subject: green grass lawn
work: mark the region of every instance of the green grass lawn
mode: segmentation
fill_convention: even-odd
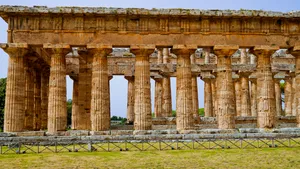
[[[300,147],[295,148],[273,148],[251,149],[228,149],[206,150],[178,150],[156,151],[150,151],[106,152],[92,152],[52,153],[30,154],[6,154],[0,155],[0,168],[6,169],[11,168],[51,168],[55,169],[62,168],[244,168],[278,168],[282,169],[289,168],[300,168]]]

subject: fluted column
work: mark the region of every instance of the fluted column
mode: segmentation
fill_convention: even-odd
[[[231,57],[234,52],[240,48],[236,45],[218,45],[214,46],[214,52],[218,58],[217,67],[216,84],[217,82],[217,102],[218,112],[217,116],[218,126],[219,129],[231,129],[235,128],[235,120],[234,118],[236,113],[235,110],[235,102],[234,89],[232,77],[231,61]]]
[[[251,82],[251,116],[256,117],[257,115],[257,88],[256,79],[252,79]]]
[[[91,130],[94,131],[100,131],[109,130],[110,126],[110,112],[109,89],[108,72],[107,57],[112,51],[112,46],[110,45],[101,45],[95,44],[97,45],[88,44],[87,46],[88,50],[92,53],[93,57],[92,66],[92,82],[91,105]]]
[[[49,70],[50,69],[46,68],[42,71],[41,76],[41,129],[43,130],[47,129],[47,123],[48,117],[47,113],[48,107],[48,101],[49,83]]]
[[[210,62],[210,57],[211,49],[209,48],[203,48],[205,59],[204,57],[204,62],[205,64],[209,64]]]
[[[281,97],[280,81],[280,79],[274,79],[275,90],[275,94],[276,108],[276,116],[281,116],[282,112]]]
[[[213,117],[213,105],[212,94],[213,96],[212,89],[212,84],[211,79],[207,78],[208,79],[203,79],[204,81],[204,107],[205,117]]]
[[[253,55],[254,53],[257,57],[257,111],[257,126],[260,128],[271,128],[275,127],[276,120],[275,117],[276,113],[275,94],[275,90],[273,76],[271,70],[271,55],[280,48],[273,46],[256,46],[252,49]]]
[[[29,60],[24,60],[25,68],[25,88],[25,110],[24,129],[27,130],[33,130],[33,126],[34,110],[34,78],[33,69],[30,65],[28,61]]]
[[[172,101],[171,90],[171,86],[170,77],[164,77],[162,80],[162,116],[165,117],[171,117],[172,115]],[[163,53],[163,63],[166,64],[170,64],[169,48],[163,48],[162,55]]]
[[[190,58],[191,54],[194,54],[196,49],[197,49],[197,46],[178,45],[174,45],[173,48],[173,53],[177,55],[177,78],[176,111],[176,120],[177,130],[186,130],[193,129],[194,125],[193,113],[192,89],[192,78],[191,65]]]
[[[285,116],[292,116],[292,79],[290,78],[286,78],[285,81],[284,91],[285,105]]]
[[[295,77],[293,77],[292,80],[292,99],[293,97],[292,102],[292,116],[296,116],[297,108],[297,101],[295,96],[296,88],[296,84],[297,86],[295,79]]]
[[[239,78],[237,78],[233,80],[234,86],[235,102],[236,117],[237,116],[241,116],[241,83]]]
[[[296,46],[292,47],[294,48],[289,49],[289,51],[295,58],[295,89],[294,96],[296,100],[296,113],[297,127],[300,127],[300,45]]]
[[[155,80],[155,92],[154,113],[155,117],[163,117],[162,114],[162,79],[157,78],[153,79]]]
[[[49,85],[48,108],[48,132],[52,134],[56,133],[58,131],[62,131],[66,130],[67,126],[67,120],[66,87],[66,61],[65,56],[70,50],[70,46],[62,44],[44,44],[44,47],[51,56],[50,72]]]
[[[217,109],[218,111],[217,106],[216,89],[216,80],[214,79],[212,79],[211,82],[212,99],[213,109],[213,117],[216,117],[217,115]]]
[[[127,100],[127,122],[125,123],[129,124],[133,124],[134,122],[134,77],[125,76],[126,80],[127,78],[128,83]]]
[[[135,116],[134,123],[134,129],[137,130],[150,130],[152,127],[151,103],[150,86],[150,70],[149,55],[154,52],[155,46],[153,45],[132,45],[130,49],[133,54],[134,54],[136,58],[135,63],[135,80],[134,85],[135,83],[134,106],[134,112]]]
[[[0,44],[0,47],[9,55],[8,72],[7,77],[5,105],[4,120],[4,132],[18,132],[24,130],[25,108],[25,80],[24,61],[24,57],[27,52],[27,48],[28,48],[27,44]]]
[[[72,120],[71,124],[71,128],[76,130],[78,125],[77,123],[80,123],[80,120],[84,120],[85,119],[81,119],[78,117],[80,113],[79,112],[79,105],[78,100],[79,100],[78,96],[79,92],[79,84],[78,80],[73,80],[73,85],[72,102],[72,111],[71,122]]]
[[[249,73],[240,73],[241,89],[241,116],[251,116],[251,108],[249,86]]]
[[[193,115],[195,123],[195,124],[199,124],[200,122],[199,109],[198,92],[197,75],[192,75],[192,80],[191,78],[192,84],[192,107]],[[196,63],[195,58],[195,54],[190,55],[191,65]]]
[[[41,75],[40,70],[35,70],[35,75],[34,92],[34,116],[33,120],[34,126],[34,130],[40,130],[41,128]]]
[[[79,64],[78,85],[78,112],[76,116],[76,118],[72,119],[72,125],[74,129],[79,130],[90,130],[91,128],[91,101],[92,81],[92,67],[93,53],[87,51],[89,50],[80,49],[78,50],[79,58]]]

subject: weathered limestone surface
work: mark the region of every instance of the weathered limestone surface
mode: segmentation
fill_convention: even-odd
[[[93,53],[92,72],[92,84],[91,107],[91,130],[94,131],[102,131],[109,130],[110,126],[110,118],[109,85],[108,76],[107,57],[112,50],[112,46],[110,45],[88,45],[88,49]]]
[[[286,78],[285,81],[284,91],[285,101],[285,116],[292,116],[292,79],[290,78]]]
[[[190,55],[194,53],[198,46],[173,45],[173,53],[177,55],[177,76],[176,107],[176,118],[177,130],[188,130],[192,129],[194,124],[193,114],[192,89],[192,77],[191,68]]]
[[[251,105],[250,100],[249,83],[249,78],[250,73],[248,73],[240,72],[241,90],[241,116],[251,116]],[[241,64],[247,64],[247,56],[246,49],[241,49]]]
[[[155,91],[154,108],[154,116],[157,117],[163,117],[162,106],[162,79],[160,78],[154,78],[155,82]],[[163,58],[161,49],[157,49],[158,52],[157,57],[157,64],[162,64],[163,62]]]
[[[73,80],[73,85],[72,102],[72,114],[71,118],[72,116],[71,128],[74,130],[78,129],[78,123],[80,123],[81,119],[79,117],[80,112],[79,111],[79,103],[78,99],[79,100],[78,96],[79,92],[79,84],[78,80]]]
[[[62,131],[66,130],[67,126],[67,122],[66,87],[66,62],[65,55],[70,51],[69,46],[70,45],[59,44],[53,45],[49,44],[45,44],[44,46],[48,51],[51,55],[51,63],[49,83],[49,89],[48,112],[48,132],[51,133],[55,133],[58,131]]]
[[[76,126],[73,126],[78,130],[90,130],[91,128],[91,103],[92,73],[92,67],[93,53],[89,53],[88,51],[84,50],[80,50],[78,51],[79,55],[79,64],[78,85],[78,90],[80,91],[78,94],[78,101],[79,111],[77,117],[78,121],[76,122]]]
[[[197,76],[192,75],[192,80],[191,78],[192,86],[192,106],[193,116],[195,123],[195,124],[199,124],[200,122],[199,110],[198,93]],[[192,54],[190,58],[191,62],[191,64],[194,64],[195,62],[195,54]]]
[[[149,55],[154,52],[155,46],[153,45],[132,45],[131,48],[131,52],[135,54],[136,58],[135,67],[135,89],[134,100],[135,98],[134,105],[134,112],[135,116],[134,123],[134,129],[137,130],[150,130],[152,126],[151,104],[150,87],[150,72]]]
[[[211,79],[204,79],[204,107],[205,117],[213,117],[213,101],[212,94],[213,96],[212,91],[212,84]]]
[[[292,77],[292,116],[296,116],[297,112],[296,114],[297,110],[296,112],[297,108],[297,104],[295,94],[296,88],[297,90],[296,86],[296,82],[294,77]]]
[[[276,120],[275,119],[276,112],[275,97],[275,90],[273,76],[271,70],[271,64],[270,62],[271,56],[275,51],[279,49],[278,47],[274,46],[257,46],[252,49],[253,55],[254,53],[257,57],[257,118],[257,127],[262,128],[273,128],[275,125]]]
[[[296,67],[295,72],[295,87],[296,89],[294,95],[296,102],[296,113],[297,127],[300,127],[300,89],[299,91],[300,87],[300,46],[296,46],[291,49],[290,48],[290,52],[295,58],[295,63]]]
[[[25,84],[24,57],[27,52],[27,44],[19,44],[14,47],[14,43],[9,45],[1,45],[1,48],[9,55],[8,72],[7,78],[5,106],[4,119],[4,132],[18,132],[24,130],[25,108],[24,110],[25,102],[25,91],[26,87]]]
[[[214,79],[212,79],[211,82],[212,99],[213,109],[213,117],[216,117],[217,115],[218,108],[217,107],[216,90],[217,90],[216,87],[216,80]]]
[[[155,100],[154,107],[154,113],[155,117],[163,117],[162,114],[162,79],[156,78],[158,79],[154,79],[155,81],[155,98],[154,102]]]
[[[47,124],[48,116],[47,112],[48,108],[48,101],[49,83],[49,71],[48,69],[44,69],[41,74],[41,129],[43,130],[47,129]]]
[[[172,115],[172,103],[171,90],[171,86],[170,77],[164,77],[162,80],[162,117],[171,117]],[[163,64],[167,64],[170,63],[169,49],[167,48],[163,48],[162,55],[163,53]]]
[[[127,99],[127,124],[133,124],[134,122],[134,92],[135,94],[134,89],[134,77],[124,77],[126,78],[128,82]]]
[[[281,116],[282,114],[281,98],[281,93],[280,84],[280,80],[274,79],[275,91],[276,108],[276,116]]]
[[[235,104],[236,116],[241,116],[241,83],[239,78],[235,79],[234,80],[234,88],[235,100]]]
[[[257,115],[257,84],[256,79],[251,79],[251,116],[256,117]]]
[[[235,124],[234,117],[236,113],[235,108],[235,104],[234,89],[232,77],[231,60],[231,58],[232,54],[238,50],[238,46],[232,45],[220,45],[218,46],[214,46],[214,52],[218,58],[217,67],[216,83],[217,85],[217,101],[218,115],[217,113],[218,127],[220,129],[231,129],[235,128]]]
[[[25,72],[25,83],[26,87],[25,96],[25,111],[24,128],[26,130],[33,130],[33,126],[34,110],[34,75],[32,71],[33,71],[29,64],[27,60],[24,60],[24,62],[25,68],[24,66]]]
[[[41,72],[40,74],[39,70],[35,70],[35,74],[34,91],[34,115],[33,122],[34,130],[40,130],[41,128]]]

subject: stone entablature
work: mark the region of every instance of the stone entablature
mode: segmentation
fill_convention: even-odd
[[[257,45],[275,45],[288,48],[295,44],[300,35],[300,27],[299,23],[300,17],[300,12],[291,12],[287,13],[249,10],[242,10],[238,11],[228,10],[216,10],[172,9],[149,9],[97,8],[63,7],[50,8],[44,7],[0,6],[0,15],[9,24],[8,35],[8,41],[15,43],[26,42],[29,44],[42,45],[45,39],[50,43],[65,43],[75,46],[80,46],[89,43],[104,43],[113,44],[113,46],[129,46],[132,44],[155,44],[161,46],[172,46],[176,41],[176,44],[196,44],[200,47],[227,44],[234,44],[244,47],[249,47]],[[168,38],[164,37],[169,34]]]

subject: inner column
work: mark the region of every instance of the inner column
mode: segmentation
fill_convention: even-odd
[[[176,74],[177,80],[176,109],[176,124],[177,130],[190,130],[194,128],[193,110],[192,93],[192,78],[191,65],[190,56],[195,53],[196,48],[197,50],[197,45],[174,45],[173,48],[173,53],[177,55],[177,70]]]
[[[275,90],[273,76],[271,70],[271,56],[275,51],[279,49],[278,47],[270,46],[256,46],[252,49],[252,53],[256,55],[257,57],[257,127],[260,128],[274,128],[275,126],[276,119],[275,118],[276,113]]]
[[[135,83],[134,105],[134,112],[135,116],[134,123],[134,129],[137,130],[151,130],[152,128],[151,102],[150,87],[150,70],[149,55],[153,53],[155,46],[153,45],[132,45],[130,49],[133,54],[134,54],[136,58],[135,63],[135,80],[134,85]]]
[[[217,103],[217,116],[218,128],[221,129],[231,129],[235,128],[235,99],[233,82],[232,77],[231,61],[231,57],[235,51],[239,48],[237,45],[216,45],[213,49],[218,59],[217,66],[216,82],[217,84],[217,97],[216,95]]]
[[[107,57],[112,51],[112,45],[88,44],[87,47],[89,51],[93,54],[92,69],[92,84],[91,107],[91,130],[94,131],[105,131],[110,129],[110,112],[109,89],[108,68],[107,61]]]

